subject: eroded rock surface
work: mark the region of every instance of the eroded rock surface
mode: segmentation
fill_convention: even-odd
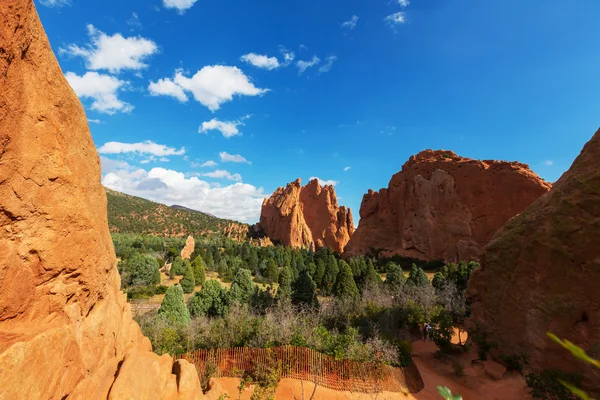
[[[481,250],[504,223],[521,212],[534,201],[552,187],[522,163],[487,160],[482,161],[461,157],[450,151],[438,151],[426,150],[410,158],[398,173],[393,176],[388,187],[377,192],[370,190],[362,199],[359,226],[345,249],[348,256],[369,254],[372,250],[380,251],[383,256],[398,255],[425,260],[441,260],[452,261],[476,259]]]
[[[302,180],[298,179],[284,187],[278,188],[269,199],[265,199],[262,207],[259,228],[272,240],[288,246],[314,248],[327,247],[341,253],[354,232],[354,228],[351,210],[343,206],[339,206],[333,186],[327,185],[322,188],[317,179],[311,180],[305,187],[300,186]]]
[[[553,186],[552,190],[537,200],[526,210],[508,222],[496,235],[486,248],[481,258],[481,266],[472,276],[467,294],[472,302],[471,332],[478,326],[489,334],[489,341],[497,343],[494,355],[507,355],[526,354],[529,359],[528,367],[537,370],[555,368],[565,371],[585,372],[590,385],[600,390],[600,371],[584,368],[584,364],[547,338],[546,332],[551,332],[576,344],[598,359],[600,352],[600,261],[600,130],[586,145],[571,167]]]
[[[133,320],[124,294],[119,291],[120,279],[108,226],[106,196],[100,182],[100,165],[83,108],[65,79],[54,56],[31,0],[0,1],[0,378],[0,399],[194,399],[202,396],[195,368],[186,362],[173,363],[169,356],[160,357],[152,353],[150,343]]]
[[[190,259],[190,258],[193,253],[195,249],[195,241],[193,237],[194,236],[188,236],[186,240],[186,241],[185,245],[180,254],[182,259]]]

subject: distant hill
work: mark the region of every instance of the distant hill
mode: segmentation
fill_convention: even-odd
[[[165,236],[185,236],[189,235],[198,236],[211,233],[224,233],[229,235],[233,231],[247,231],[248,225],[234,221],[218,218],[212,215],[180,206],[171,207],[138,197],[132,196],[105,188],[108,202],[108,219],[110,232],[131,233]]]

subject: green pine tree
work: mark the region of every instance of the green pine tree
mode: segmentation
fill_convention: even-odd
[[[334,255],[329,255],[328,260],[322,281],[322,288],[327,296],[328,295],[332,294],[336,281],[338,275],[340,270],[338,266],[338,263]]]
[[[215,280],[207,280],[202,287],[201,290],[195,293],[190,300],[189,305],[190,314],[195,317],[200,316],[208,316],[213,317],[224,316],[227,312],[229,305],[229,296],[227,290],[221,286],[219,282]]]
[[[391,261],[386,267],[387,273],[386,277],[385,284],[394,290],[398,290],[405,284],[406,278],[403,271],[401,267]]]
[[[178,284],[169,287],[158,311],[158,314],[163,315],[169,319],[172,323],[176,324],[187,325],[190,321],[190,314],[185,304],[183,289]]]
[[[291,299],[294,304],[301,304],[310,306],[315,307],[319,306],[318,300],[316,294],[316,286],[314,282],[307,271],[305,271],[300,274],[298,279],[293,283],[292,288],[292,292]]]
[[[336,296],[340,298],[347,298],[354,299],[359,297],[360,295],[359,291],[354,280],[351,268],[342,260],[340,263],[340,269],[336,281],[334,291]]]
[[[196,286],[201,286],[204,282],[206,278],[206,272],[204,260],[199,256],[197,256],[192,263],[192,267]]]
[[[185,263],[185,270],[182,278],[180,282],[180,284],[184,292],[184,293],[188,293],[188,294],[193,292],[196,285],[195,282],[194,272],[192,267],[190,263],[188,262],[189,263]]]
[[[412,264],[411,270],[409,274],[408,281],[411,285],[418,286],[424,286],[428,284],[429,280],[427,276],[424,271],[420,268],[415,265],[417,264]]]
[[[290,267],[284,266],[281,271],[279,277],[279,287],[277,293],[277,299],[286,299],[291,297],[292,291],[291,284],[292,286],[292,273]]]
[[[279,273],[277,265],[274,259],[269,259],[269,260],[267,264],[267,268],[265,273],[265,277],[267,281],[267,283],[272,284],[273,282],[277,282],[279,277]]]
[[[184,263],[184,262],[180,256],[178,256],[173,260],[170,271],[170,275],[171,277],[184,275],[183,274],[185,270]]]
[[[241,268],[239,268],[236,273],[233,279],[231,287],[229,293],[232,303],[236,301],[242,304],[247,304],[254,291],[254,284],[249,270]]]

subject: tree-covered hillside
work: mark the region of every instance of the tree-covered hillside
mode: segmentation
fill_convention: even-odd
[[[247,225],[228,220],[218,218],[202,212],[181,208],[174,208],[137,197],[128,195],[106,188],[108,204],[108,221],[111,232],[130,233],[149,235],[156,235],[165,237],[172,236],[202,236],[209,233],[222,233],[227,226],[233,223],[247,228]]]

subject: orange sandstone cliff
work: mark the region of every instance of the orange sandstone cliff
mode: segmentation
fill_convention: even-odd
[[[317,179],[313,179],[305,187],[300,186],[302,180],[298,179],[284,187],[278,188],[269,199],[265,199],[262,206],[259,228],[271,239],[282,244],[297,247],[307,247],[317,249],[321,247],[327,247],[341,253],[353,234],[354,228],[351,210],[343,206],[338,206],[337,198],[333,186],[327,185],[322,188]]]
[[[195,367],[184,361],[173,362],[168,355],[160,357],[152,353],[150,343],[133,320],[124,294],[119,291],[120,280],[108,227],[106,195],[100,181],[101,176],[99,159],[92,140],[83,108],[65,79],[54,56],[31,0],[0,1],[0,378],[0,399],[195,399],[202,396]]]
[[[473,273],[467,293],[471,301],[472,317],[469,322],[473,331],[477,326],[488,333],[488,342],[498,344],[494,355],[527,355],[532,370],[552,369],[583,372],[589,385],[600,391],[600,371],[589,368],[562,348],[548,339],[546,331],[577,344],[597,359],[600,348],[600,257],[600,129],[585,146],[570,168],[553,186],[552,190],[540,198],[522,213],[509,221],[495,236],[482,253],[481,267]]]
[[[461,157],[450,151],[438,151],[426,150],[412,157],[403,165],[402,170],[393,176],[388,187],[377,192],[370,190],[362,199],[359,226],[345,249],[346,255],[350,256],[368,254],[372,249],[381,250],[383,256],[398,255],[420,259],[453,261],[475,259],[496,231],[508,220],[521,212],[534,201],[552,187],[522,163],[487,160],[482,161]]]

